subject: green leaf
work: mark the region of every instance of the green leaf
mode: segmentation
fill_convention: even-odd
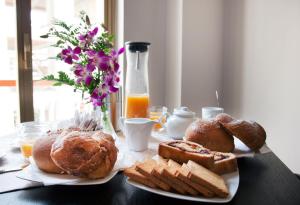
[[[50,75],[45,76],[40,80],[50,80],[50,81],[55,79],[54,75],[52,74]]]
[[[70,30],[72,26],[67,25],[64,21],[59,20],[55,20],[57,21],[54,21],[54,25],[58,26],[68,31]]]
[[[49,36],[48,32],[47,34],[41,35],[40,38],[48,38]]]
[[[64,85],[60,82],[56,82],[52,85],[55,86],[59,86]]]

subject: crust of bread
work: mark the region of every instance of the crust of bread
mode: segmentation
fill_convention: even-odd
[[[183,181],[192,187],[200,193],[205,197],[213,197],[214,195],[214,193],[201,185],[194,182],[189,179],[188,177],[190,170],[188,166],[184,163],[177,171],[176,173],[176,177]]]
[[[236,120],[234,120],[228,123],[222,123],[221,121],[222,126],[226,129],[226,131],[230,133],[241,140],[241,141],[251,149],[253,150],[257,150],[261,148],[264,144],[266,139],[266,133],[264,129],[261,125],[256,122],[252,121]]]
[[[101,131],[90,132],[72,131],[63,136],[57,138],[52,145],[51,151],[50,155],[54,163],[69,174],[76,176],[94,179],[99,178],[103,178],[107,176],[112,170],[117,158],[117,154],[118,150],[115,145],[112,136]]]
[[[187,165],[190,169],[190,171],[188,177],[190,179],[194,182],[204,186],[206,188],[213,192],[218,196],[222,198],[226,198],[228,196],[229,192],[224,180],[221,176],[220,176],[200,165],[192,161],[188,161]]]
[[[33,147],[32,155],[35,162],[38,168],[46,172],[50,173],[54,173],[61,174],[65,172],[55,164],[50,156],[52,145],[56,139],[59,135],[60,134],[53,133],[47,136],[37,139],[34,144]]]
[[[233,136],[226,132],[218,122],[216,121],[201,120],[199,119],[190,124],[185,133],[185,137],[187,141],[191,141],[199,144],[213,151],[226,152],[230,152],[234,150],[234,141]]]
[[[149,180],[148,178],[137,171],[135,170],[135,166],[131,166],[133,167],[126,168],[124,171],[124,175],[128,176],[130,180],[137,182],[152,188],[156,188],[156,185]]]
[[[161,157],[168,158],[180,163],[186,163],[190,160],[194,161],[198,163],[207,168],[212,168],[214,163],[213,156],[213,154],[207,149],[206,149],[200,145],[199,145],[195,143],[178,140],[174,141],[161,143],[159,144],[158,153]],[[177,142],[184,143],[188,145],[192,145],[204,150],[208,152],[209,153],[202,153],[194,152],[178,148],[170,145],[171,142]]]
[[[215,173],[219,175],[222,175],[228,173],[234,172],[236,171],[238,166],[237,164],[237,160],[234,154],[230,153],[214,152],[214,165],[212,169],[211,170]]]
[[[168,166],[166,166],[163,168],[162,175],[171,181],[175,186],[180,187],[187,193],[191,195],[198,195],[198,192],[187,184],[181,180],[176,177],[176,174],[178,167],[173,165],[175,164],[170,160],[168,162]]]
[[[177,192],[181,194],[186,194],[186,191],[181,187],[172,182],[169,178],[166,177],[162,174],[164,169],[165,169],[167,165],[165,164],[159,164],[153,169],[152,174],[158,178],[163,181],[167,184],[173,189]]]
[[[155,160],[150,159],[142,163],[136,165],[136,170],[140,173],[145,176],[153,183],[160,188],[166,191],[170,191],[171,189],[171,187],[169,185],[162,181],[158,178],[152,174],[153,169],[157,166],[157,164]]]

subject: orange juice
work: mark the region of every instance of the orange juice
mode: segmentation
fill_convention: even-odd
[[[21,145],[21,151],[23,155],[25,158],[30,158],[28,157],[32,156],[32,149],[33,145],[31,144],[25,144],[27,143]]]
[[[147,95],[130,95],[126,97],[126,107],[125,112],[126,118],[147,118],[148,116],[149,100],[149,96]]]
[[[152,113],[150,113],[150,119],[153,120],[160,120],[161,116],[162,115],[152,115]],[[156,123],[153,128],[153,129],[157,131],[162,128],[161,124],[160,123]],[[166,120],[164,116],[161,121],[161,123],[165,123]]]

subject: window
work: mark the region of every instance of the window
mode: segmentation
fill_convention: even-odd
[[[4,29],[0,33],[0,49],[2,65],[0,77],[0,92],[1,96],[0,111],[1,115],[0,122],[1,133],[4,134],[13,130],[15,126],[20,120],[23,121],[33,120],[33,115],[30,115],[30,106],[33,107],[34,120],[49,121],[64,119],[72,116],[75,110],[81,106],[81,100],[80,93],[74,94],[71,87],[64,86],[60,87],[53,87],[50,82],[40,80],[43,76],[63,69],[68,72],[69,67],[63,63],[53,60],[47,58],[56,55],[59,51],[49,45],[52,45],[51,39],[41,39],[39,36],[46,33],[52,20],[56,18],[72,23],[77,18],[80,11],[82,10],[86,11],[90,18],[92,23],[104,23],[105,0],[12,0],[0,0],[0,22]],[[28,63],[26,58],[29,52],[33,60]],[[31,26],[31,36],[30,29],[26,31],[26,23]],[[26,77],[26,71],[30,71],[30,75]],[[25,63],[29,64],[22,66]],[[19,78],[17,77],[19,72]]]
[[[18,120],[18,106],[19,108],[18,100],[18,96],[16,86],[16,78],[18,69],[17,58],[17,51],[16,28],[16,4],[14,0],[9,1],[7,0],[0,0],[0,12],[1,16],[0,21],[0,25],[2,25],[4,29],[0,32],[0,45],[1,63],[0,86],[1,103],[0,110],[1,115],[0,122],[1,132],[6,133],[10,131],[14,126]]]

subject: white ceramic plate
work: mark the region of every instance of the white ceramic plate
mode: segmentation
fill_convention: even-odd
[[[31,156],[30,161],[30,165],[22,170],[23,171],[18,172],[17,177],[27,180],[43,183],[45,186],[54,185],[94,185],[103,184],[111,180],[118,172],[120,170],[121,162],[123,158],[123,154],[119,153],[118,154],[118,158],[116,163],[113,169],[109,175],[104,178],[100,179],[86,179],[73,176],[64,174],[53,174],[44,172],[39,169],[36,165]]]
[[[138,188],[157,194],[173,198],[185,200],[201,202],[218,203],[226,203],[232,200],[236,193],[239,185],[239,171],[236,171],[236,172],[224,175],[222,175],[228,187],[229,191],[229,196],[226,198],[207,198],[199,196],[196,197],[192,196],[178,194],[165,191],[159,189],[151,188],[135,182],[127,178],[127,182],[132,185]]]
[[[52,174],[44,172],[38,169],[35,164],[30,164],[30,165],[21,171],[17,174],[17,177],[27,180],[32,181],[43,183],[45,186],[56,185],[92,185],[103,184],[107,182],[113,178],[118,172],[118,170],[113,170],[107,177],[100,179],[95,179],[95,180],[80,178],[74,176],[62,174]]]

